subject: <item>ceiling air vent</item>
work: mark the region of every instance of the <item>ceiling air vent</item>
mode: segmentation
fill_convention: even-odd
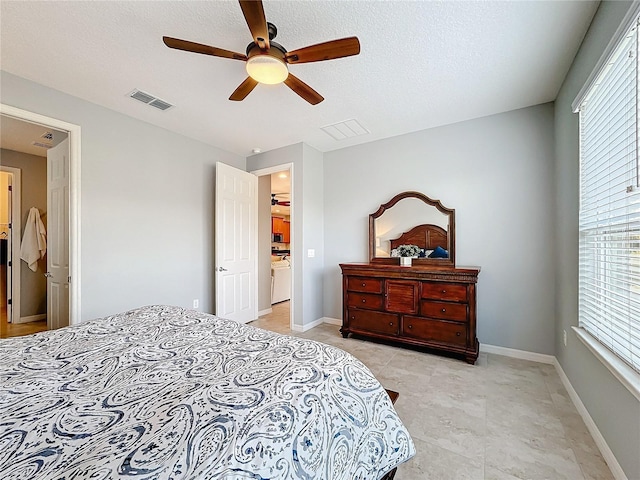
[[[353,119],[321,127],[322,130],[336,140],[341,140],[371,133],[363,127],[357,120]]]
[[[170,109],[173,105],[149,94],[145,92],[136,89],[129,93],[130,97],[149,105],[156,108],[164,111]]]
[[[149,105],[159,109],[162,110],[166,110],[172,107],[172,105],[168,103],[158,99],[156,99],[149,103]]]

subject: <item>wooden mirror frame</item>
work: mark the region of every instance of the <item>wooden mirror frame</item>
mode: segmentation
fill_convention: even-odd
[[[381,215],[394,206],[401,200],[409,198],[415,198],[421,200],[426,204],[435,208],[448,217],[448,225],[447,238],[449,258],[444,259],[426,258],[414,258],[411,264],[418,265],[430,265],[455,266],[455,210],[446,207],[438,200],[434,200],[427,196],[419,192],[411,191],[407,191],[394,196],[390,201],[381,205],[377,211],[369,215],[369,255],[370,263],[387,264],[399,264],[398,257],[376,257],[375,219],[379,218]],[[422,222],[417,218],[417,226],[420,226]]]

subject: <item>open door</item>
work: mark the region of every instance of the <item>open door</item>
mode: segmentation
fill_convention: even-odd
[[[68,137],[55,147],[48,150],[47,155],[48,197],[47,206],[47,274],[47,325],[50,330],[55,329],[69,325],[69,202],[69,142]]]
[[[222,163],[216,162],[215,219],[215,264],[216,276],[215,280],[216,302],[215,312],[217,316],[245,323],[257,319],[257,290],[256,286],[257,268],[257,176]]]

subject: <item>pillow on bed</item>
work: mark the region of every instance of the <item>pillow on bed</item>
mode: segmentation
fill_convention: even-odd
[[[448,251],[439,246],[438,245],[428,257],[431,258],[449,258],[448,255]]]
[[[427,249],[421,249],[419,256],[419,258],[426,258],[430,256],[432,254],[433,250]]]

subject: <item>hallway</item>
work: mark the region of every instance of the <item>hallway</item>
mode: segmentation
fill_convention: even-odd
[[[47,330],[47,323],[46,319],[20,324],[13,324],[8,322],[7,309],[7,266],[3,264],[0,267],[0,338],[5,338],[28,335]]]

